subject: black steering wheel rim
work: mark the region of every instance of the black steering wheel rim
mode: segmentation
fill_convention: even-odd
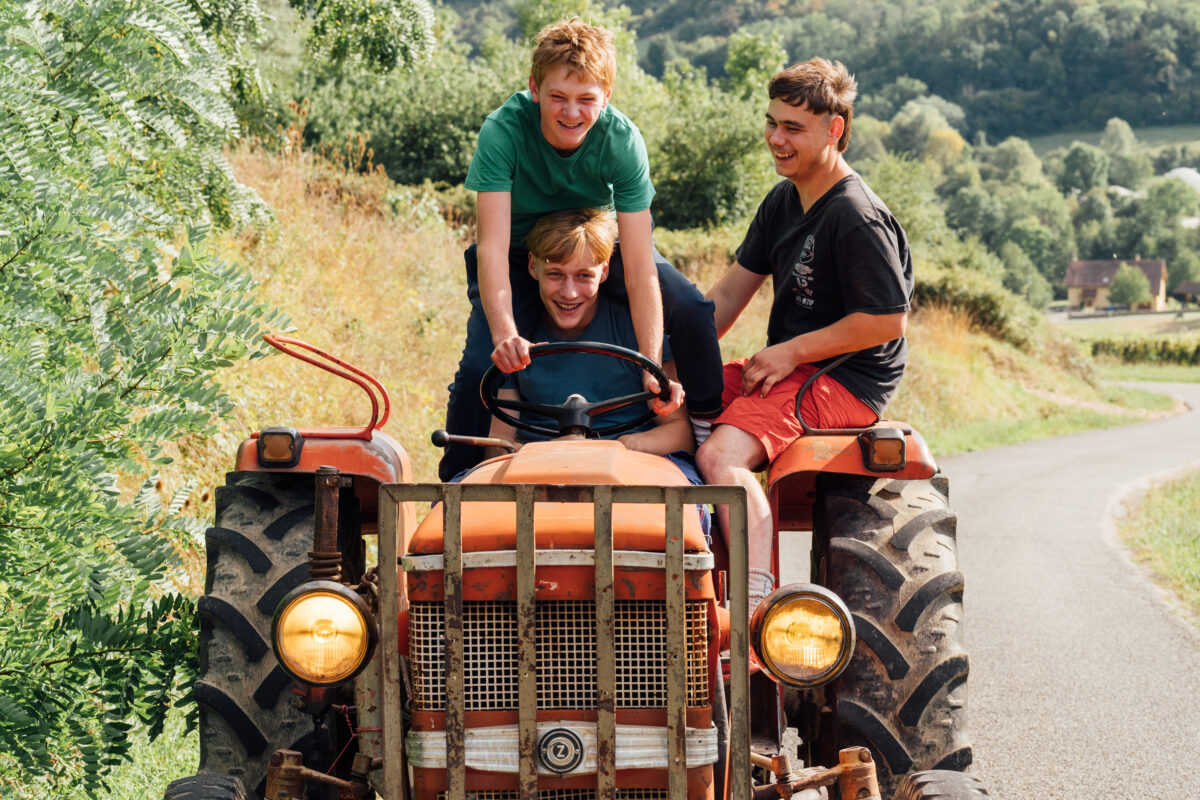
[[[547,404],[502,400],[498,396],[499,388],[508,375],[492,364],[481,378],[480,393],[482,402],[492,415],[517,429],[554,438],[564,435],[564,421],[569,421],[568,429],[575,430],[582,428],[586,435],[603,438],[628,431],[641,426],[655,417],[655,412],[649,408],[638,418],[592,430],[591,419],[595,416],[656,398],[666,401],[670,398],[670,380],[660,366],[639,352],[615,345],[597,342],[580,341],[576,342],[558,342],[531,346],[529,352],[531,359],[563,353],[583,353],[613,357],[632,363],[653,376],[659,382],[660,390],[658,394],[647,391],[625,396],[572,405],[563,404]],[[509,414],[507,410],[528,411],[558,420],[560,428],[556,429],[523,421]]]

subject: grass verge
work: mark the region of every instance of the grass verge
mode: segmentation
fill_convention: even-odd
[[[199,746],[198,733],[194,731],[187,733],[185,729],[185,710],[175,708],[169,715],[162,735],[151,743],[143,732],[135,732],[130,735],[133,740],[130,753],[131,763],[117,768],[109,780],[109,792],[101,796],[101,800],[154,800],[161,797],[166,787],[172,780],[194,774],[198,761]]]
[[[1151,571],[1157,583],[1174,593],[1180,600],[1191,622],[1200,628],[1200,469],[1151,489],[1138,506],[1119,522],[1120,534],[1133,551],[1136,559]]]
[[[1200,382],[1200,367],[1185,365],[1125,364],[1120,362],[1099,360],[1096,364],[1097,375],[1103,380],[1110,381],[1190,383]]]

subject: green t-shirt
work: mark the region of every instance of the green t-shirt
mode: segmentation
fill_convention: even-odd
[[[647,210],[655,193],[650,179],[646,148],[638,128],[624,115],[610,105],[603,110],[580,147],[568,156],[562,156],[549,145],[541,131],[538,106],[527,91],[516,93],[484,120],[464,186],[473,191],[511,191],[511,245],[524,247],[525,237],[539,216],[553,211],[589,207],[610,207],[621,213]]]

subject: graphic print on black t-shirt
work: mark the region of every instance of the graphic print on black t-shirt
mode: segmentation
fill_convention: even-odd
[[[812,308],[814,303],[813,291],[810,285],[813,278],[813,270],[811,265],[813,260],[815,244],[815,237],[810,233],[804,241],[797,260],[792,270],[792,274],[796,285],[792,289],[797,304],[807,308]]]

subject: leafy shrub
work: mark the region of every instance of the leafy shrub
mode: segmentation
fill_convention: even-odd
[[[480,128],[486,116],[524,85],[528,55],[517,51],[516,46],[495,39],[484,58],[470,59],[452,47],[440,51],[431,61],[411,73],[383,76],[359,70],[308,71],[299,78],[297,92],[312,103],[305,128],[306,145],[337,144],[360,134],[365,136],[375,164],[381,165],[395,182],[416,185],[426,180],[458,184],[464,181]]]
[[[684,72],[676,63],[664,80],[672,102],[673,111],[656,137],[649,138],[651,172],[656,191],[653,209],[657,224],[670,228],[685,228],[721,224],[742,218],[754,210],[773,182],[774,176],[762,145],[759,101],[741,98],[708,85],[702,72]]]
[[[254,349],[261,328],[278,320],[254,301],[245,272],[212,256],[206,249],[208,222],[243,224],[263,211],[255,196],[235,183],[220,146],[236,131],[226,63],[189,5],[171,0],[65,0],[0,5],[0,355],[0,652],[0,782],[6,795],[37,781],[40,788],[93,794],[129,748],[129,729],[141,725],[156,735],[171,704],[193,682],[195,621],[191,597],[182,593],[177,548],[189,550],[198,531],[178,514],[188,495],[187,486],[162,505],[152,472],[168,459],[163,446],[185,434],[206,434],[229,403],[213,381],[213,373]]]
[[[1112,280],[1109,291],[1109,298],[1112,303],[1132,308],[1138,305],[1150,302],[1152,296],[1149,281],[1144,273],[1138,268],[1128,264],[1122,263],[1118,268]]]
[[[921,264],[918,272],[914,300],[915,305],[936,305],[967,313],[975,325],[993,335],[1019,347],[1027,347],[1033,341],[1033,332],[1041,326],[1041,317],[1026,303],[1002,287],[997,281],[978,272],[956,267],[948,267],[930,264]]]
[[[1107,356],[1118,359],[1124,363],[1155,363],[1200,366],[1200,341],[1193,338],[1117,337],[1092,340],[1090,344],[1093,357]]]

